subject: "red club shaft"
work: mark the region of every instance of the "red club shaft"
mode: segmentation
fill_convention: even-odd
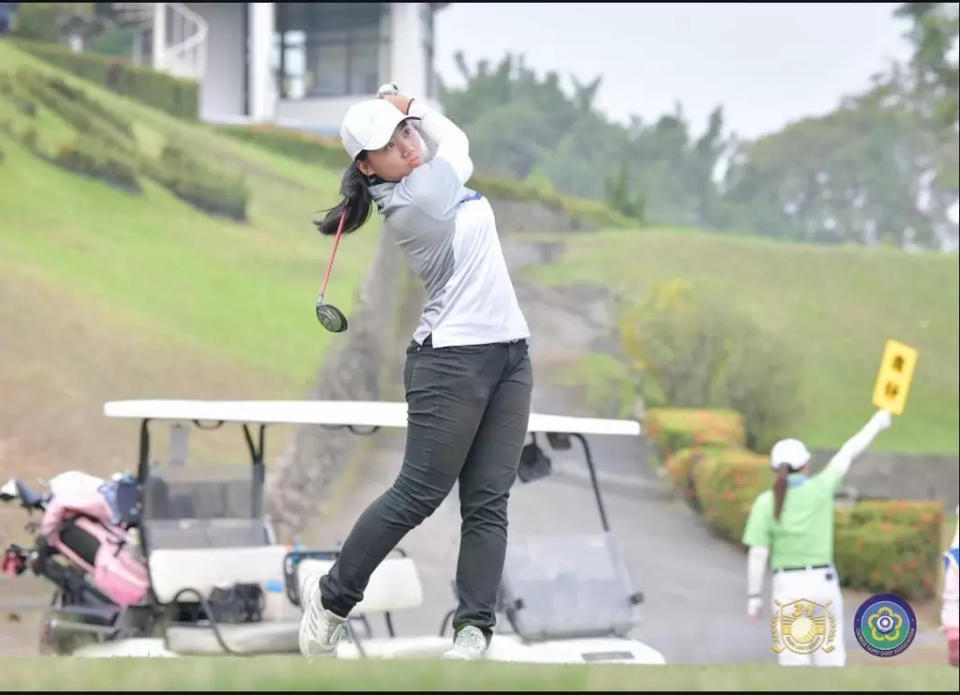
[[[329,260],[326,269],[320,294],[321,298],[325,295],[326,290],[334,259],[343,230],[347,215],[347,208],[344,206],[340,219],[338,228]]]

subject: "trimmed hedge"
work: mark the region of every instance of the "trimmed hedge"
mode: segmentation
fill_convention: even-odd
[[[81,90],[74,89],[58,78],[49,78],[35,71],[21,70],[16,75],[18,83],[35,98],[48,108],[55,112],[81,134],[97,139],[131,154],[135,151],[136,142],[130,122],[90,98]]]
[[[53,160],[64,169],[92,177],[131,192],[141,192],[141,187],[136,176],[136,167],[129,162],[121,160],[113,154],[107,154],[102,148],[83,140],[79,140],[73,144],[61,146]]]
[[[15,140],[35,151],[37,136],[37,132],[33,122],[26,118],[15,115],[12,117],[4,114],[0,114],[0,130],[8,135]]]
[[[926,501],[887,500],[860,502],[849,510],[838,509],[835,513],[835,561],[842,585],[863,591],[896,593],[908,599],[932,598],[940,565],[940,531],[943,519],[943,511],[939,502]]]
[[[115,92],[135,99],[181,118],[196,120],[199,112],[199,86],[197,82],[171,76],[161,72],[133,65],[128,60],[89,53],[74,53],[67,48],[56,43],[22,38],[11,39],[15,46],[38,58],[83,78],[97,83]]]
[[[685,449],[681,449],[668,458],[664,466],[671,483],[682,494],[684,499],[692,508],[698,512],[702,510],[697,494],[697,489],[693,479],[693,472],[696,467],[703,459],[723,450],[715,447],[703,447],[695,446]]]
[[[36,105],[33,99],[28,96],[12,76],[7,73],[0,73],[0,95],[6,101],[25,114],[32,117],[36,115]]]
[[[204,211],[242,221],[246,220],[246,208],[249,192],[241,175],[233,175],[225,171],[208,167],[181,148],[169,144],[164,146],[160,162],[144,159],[141,164],[144,174],[157,181],[179,198]]]
[[[165,145],[159,162],[152,160],[138,151],[131,122],[90,97],[82,90],[74,88],[56,77],[51,78],[36,71],[20,70],[14,80],[0,76],[0,96],[7,97],[6,84],[21,88],[57,114],[78,132],[75,143],[59,147],[55,152],[43,151],[37,146],[35,129],[25,126],[25,118],[15,122],[6,118],[0,125],[36,154],[68,170],[98,179],[132,192],[142,191],[136,176],[139,172],[158,182],[179,198],[204,211],[242,221],[246,220],[246,206],[249,194],[242,176],[221,168],[208,166],[180,147]]]
[[[59,78],[53,77],[46,80],[48,86],[69,102],[77,103],[87,110],[95,121],[99,119],[106,122],[109,127],[118,131],[130,140],[134,140],[133,130],[131,122],[114,111],[105,107],[99,102],[88,97],[84,91],[72,87]]]
[[[37,156],[69,171],[97,179],[131,192],[140,192],[141,188],[136,176],[136,167],[129,161],[106,149],[101,142],[80,135],[74,143],[62,145],[54,152],[50,151],[49,142],[43,149],[38,143],[38,134],[36,128],[25,118],[14,121],[0,117],[0,131],[5,132],[23,145]]]
[[[557,212],[563,212],[591,227],[632,228],[639,226],[639,222],[628,218],[611,208],[601,201],[574,197],[551,192],[528,183],[490,177],[475,175],[469,180],[469,186],[488,197],[537,203]]]
[[[647,411],[646,422],[647,436],[654,440],[659,450],[661,463],[665,463],[668,458],[681,449],[697,446],[702,447],[732,447],[741,450],[745,445],[745,428],[743,416],[735,411],[722,409],[664,408],[652,408]]]
[[[13,79],[5,73],[0,76],[0,95],[15,105],[21,90],[60,116],[78,131],[76,139],[73,143],[59,146],[54,152],[50,146],[41,147],[38,142],[36,129],[25,120],[19,123],[5,121],[0,126],[38,156],[69,171],[91,177],[131,192],[141,192],[137,175],[135,145],[130,124],[98,103],[88,98],[84,92],[71,87],[58,78],[50,78],[36,71],[20,70]],[[20,110],[32,117],[36,111],[36,104],[21,100],[32,108]]]
[[[270,125],[231,125],[215,126],[216,131],[308,163],[318,163],[335,168],[344,169],[350,164],[350,158],[337,140],[297,130]]]
[[[683,495],[685,500],[698,512],[701,508],[696,493],[693,477],[693,471],[696,465],[703,459],[705,451],[703,447],[692,447],[679,450],[666,460],[664,467],[672,483]]]
[[[716,449],[704,456],[693,469],[692,474],[695,493],[704,518],[718,536],[739,543],[751,508],[758,493],[772,486],[774,479],[773,473],[769,466],[767,457],[742,449]]]

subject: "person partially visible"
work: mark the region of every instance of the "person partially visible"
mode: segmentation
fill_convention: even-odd
[[[949,663],[956,668],[960,663],[960,547],[958,547],[958,537],[960,537],[960,506],[956,512],[958,516],[957,527],[950,547],[943,553],[944,567],[944,586],[942,595],[941,628],[947,638]]]
[[[778,441],[771,450],[770,463],[777,476],[773,488],[760,493],[753,503],[741,541],[749,548],[747,562],[747,615],[757,621],[763,606],[762,592],[765,569],[769,558],[772,574],[772,598],[782,605],[802,599],[833,607],[839,636],[844,634],[844,612],[838,574],[834,562],[834,497],[853,461],[866,450],[879,433],[891,426],[891,413],[881,409],[834,455],[823,470],[812,476],[808,476],[811,454],[802,441],[791,438]],[[785,649],[778,654],[778,664],[785,666],[805,665],[826,666],[844,666],[846,654],[842,638],[832,652],[817,651],[812,654],[801,654]]]
[[[0,2],[0,35],[6,34],[11,32],[13,23],[13,19],[17,8],[20,3],[8,2]]]

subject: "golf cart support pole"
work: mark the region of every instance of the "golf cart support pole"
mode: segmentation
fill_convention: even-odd
[[[609,531],[610,529],[598,484],[595,468],[587,441],[584,436],[578,433],[570,433],[570,436],[578,439],[583,447],[590,475],[591,482],[595,495],[603,529],[605,531]]]
[[[149,449],[149,432],[148,428],[149,418],[144,418],[141,423],[140,433],[139,450],[138,473],[137,478],[138,484],[141,488],[146,481],[148,469]]]
[[[254,443],[248,424],[244,423],[243,428],[244,435],[254,468],[252,491],[252,518],[258,518],[262,512],[262,495],[265,476],[265,469],[263,457],[264,452],[265,424],[260,425],[257,444]]]

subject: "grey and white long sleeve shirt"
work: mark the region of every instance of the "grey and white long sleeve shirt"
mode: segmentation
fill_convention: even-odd
[[[424,163],[398,182],[383,182],[369,188],[382,216],[384,233],[389,234],[404,252],[413,271],[424,283],[428,296],[422,316],[412,338],[420,344],[431,334],[433,347],[439,347],[506,342],[530,337],[528,327],[517,300],[499,242],[493,210],[486,198],[464,185],[473,173],[466,134],[445,116],[414,100],[409,107],[409,115],[421,119],[413,122],[425,143]]]

